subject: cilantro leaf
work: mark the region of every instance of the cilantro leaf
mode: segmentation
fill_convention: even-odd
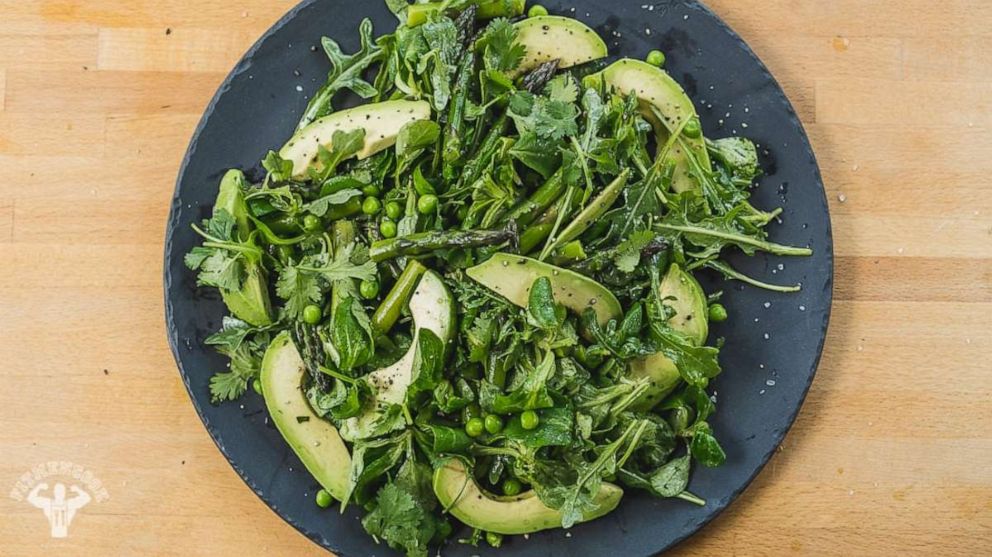
[[[300,318],[305,308],[309,305],[320,303],[324,290],[318,276],[314,273],[302,270],[298,266],[286,265],[280,274],[276,282],[276,294],[285,301],[284,311],[290,317],[296,319]]]
[[[518,68],[526,53],[526,48],[516,41],[517,37],[517,30],[507,18],[499,18],[492,21],[485,29],[476,44],[475,49],[484,53],[483,58],[484,65],[486,69],[505,73],[510,72]]]
[[[552,100],[525,92],[517,92],[510,98],[509,113],[521,133],[531,132],[542,138],[560,140],[568,136],[575,136],[578,132],[578,126],[576,120],[579,114],[578,108],[574,104]]]
[[[578,99],[579,90],[574,79],[565,73],[552,79],[548,84],[546,88],[546,94],[552,100],[567,103],[575,103]],[[587,91],[595,92],[594,88]]]

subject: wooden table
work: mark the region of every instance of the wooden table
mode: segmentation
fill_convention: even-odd
[[[213,91],[249,44],[292,6],[295,0],[0,0],[0,555],[319,555],[323,552],[284,523],[247,489],[217,451],[192,409],[168,350],[163,321],[161,258],[164,227],[176,172],[191,132]],[[804,409],[778,455],[734,506],[675,554],[972,555],[992,553],[992,139],[992,3],[982,0],[710,0],[710,5],[748,41],[783,84],[811,135],[828,188],[838,251],[836,301],[824,359]],[[103,481],[110,498],[79,511],[67,539],[52,539],[41,511],[6,496],[23,473],[50,460],[78,463]]]

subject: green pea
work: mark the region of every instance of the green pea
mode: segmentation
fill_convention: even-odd
[[[383,219],[379,225],[379,230],[383,237],[388,238],[392,238],[396,236],[398,231],[396,223],[391,220],[387,219]]]
[[[366,299],[374,299],[378,295],[380,288],[379,282],[373,279],[371,280],[363,280],[360,284],[359,290],[362,297]]]
[[[528,410],[523,412],[520,416],[521,425],[524,429],[528,430],[532,430],[538,427],[540,419],[537,413],[532,410]]]
[[[332,504],[333,500],[332,496],[324,489],[320,489],[316,494],[315,501],[318,507],[323,508],[327,508]]]
[[[435,212],[440,201],[436,195],[429,194],[423,196],[419,199],[417,204],[418,212],[425,215],[431,214]]]
[[[708,313],[709,315],[709,320],[715,322],[722,322],[727,320],[728,316],[726,308],[722,304],[717,303],[710,305]]]
[[[303,222],[303,227],[306,231],[311,232],[315,232],[319,231],[322,227],[322,222],[320,218],[314,215],[309,215],[309,214],[304,217]]]
[[[467,205],[463,205],[458,209],[456,214],[459,221],[461,222],[465,221],[468,216],[469,212],[469,208]]]
[[[262,389],[260,381],[258,378],[252,380],[252,388],[256,393],[261,395],[262,393]]]
[[[319,306],[315,305],[309,305],[304,308],[303,313],[303,319],[305,323],[309,324],[314,325],[319,323],[322,317],[322,312]]]
[[[499,415],[491,414],[486,416],[484,420],[485,430],[491,434],[496,434],[502,431],[504,425],[502,420]]]
[[[663,67],[665,65],[666,57],[662,51],[658,50],[653,50],[646,56],[646,62],[651,65],[659,67]]]
[[[701,137],[702,134],[700,121],[699,121],[698,117],[694,117],[686,123],[683,129],[683,135],[687,137],[695,139]]]
[[[370,196],[366,197],[362,205],[362,212],[367,215],[375,215],[380,211],[381,207],[381,203],[378,198]]]
[[[485,427],[483,419],[477,417],[469,420],[465,425],[465,430],[466,434],[473,438],[477,437],[483,433]]]
[[[518,480],[514,478],[508,478],[503,482],[502,487],[503,493],[508,496],[513,496],[517,495],[522,492],[523,487],[522,483]]]
[[[381,191],[378,185],[374,184],[370,184],[363,187],[362,191],[365,195],[370,196],[376,197],[380,195]]]
[[[398,220],[402,216],[403,212],[403,208],[401,204],[395,201],[390,201],[385,205],[385,210],[387,217],[393,220]]]
[[[504,537],[500,534],[492,532],[486,532],[486,540],[488,544],[494,548],[499,548],[501,545]]]
[[[535,4],[529,9],[528,13],[528,17],[536,17],[547,16],[549,13],[547,9],[543,6],[539,4]]]

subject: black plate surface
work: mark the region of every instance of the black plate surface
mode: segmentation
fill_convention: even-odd
[[[697,105],[707,137],[746,135],[761,144],[765,173],[753,199],[758,208],[784,207],[783,224],[772,226],[771,240],[813,247],[812,258],[738,257],[732,262],[744,272],[783,284],[802,282],[801,294],[776,294],[704,276],[707,292],[723,289],[731,320],[713,327],[712,338],[727,338],[721,358],[725,371],[715,382],[719,411],[711,422],[728,455],[725,467],[695,470],[689,489],[709,501],[705,507],[629,493],[617,511],[600,520],[574,527],[568,534],[559,530],[513,539],[498,551],[452,544],[444,550],[444,556],[495,555],[646,556],[666,549],[700,529],[743,491],[779,445],[798,412],[814,376],[825,337],[832,296],[832,239],[825,195],[815,158],[796,114],[772,76],[742,40],[707,8],[693,1],[656,1],[649,10],[644,0],[543,2],[553,13],[571,15],[590,24],[607,39],[612,53],[641,58],[654,47],[667,53],[667,70],[681,83]],[[312,497],[318,487],[267,420],[262,398],[249,392],[241,402],[216,406],[209,404],[209,377],[226,363],[201,341],[219,326],[225,309],[217,294],[196,288],[193,275],[183,267],[182,256],[198,242],[189,225],[208,215],[222,174],[228,167],[255,170],[268,149],[281,145],[290,135],[307,98],[321,83],[329,65],[321,52],[310,50],[324,34],[338,39],[349,52],[358,48],[357,28],[363,16],[373,19],[378,33],[391,31],[396,21],[380,0],[305,0],[265,34],[236,67],[211,102],[192,139],[180,172],[169,221],[165,249],[165,302],[169,339],[183,379],[204,425],[239,475],[273,510],[315,542],[345,557],[394,554],[365,535],[354,507],[344,514],[316,509]]]

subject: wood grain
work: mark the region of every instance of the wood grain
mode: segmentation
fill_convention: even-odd
[[[281,521],[244,486],[214,447],[190,405],[165,343],[160,263],[165,218],[178,164],[198,117],[224,75],[253,41],[292,5],[294,0],[127,0],[0,0],[0,397],[0,555],[324,555],[322,551]],[[992,553],[992,275],[992,39],[992,3],[981,0],[710,0],[709,5],[739,31],[779,79],[808,129],[827,184],[837,243],[836,304],[822,364],[806,405],[781,450],[739,501],[674,555],[979,555]],[[52,540],[40,512],[5,494],[32,465],[68,458],[94,471],[107,486],[112,498],[81,511],[66,540]]]

